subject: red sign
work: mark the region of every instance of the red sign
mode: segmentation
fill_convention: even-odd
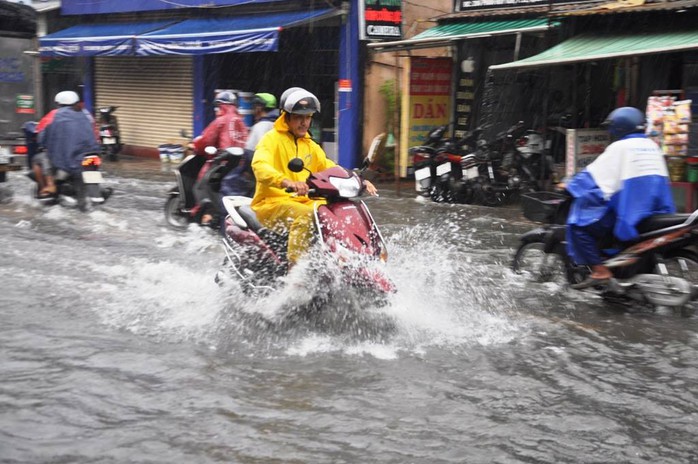
[[[352,90],[352,84],[350,79],[339,79],[338,86],[338,91],[341,92],[351,92]]]
[[[402,0],[359,0],[360,12],[360,37],[362,40],[371,39],[378,39],[399,40],[402,36]]]
[[[412,62],[410,77],[410,95],[450,95],[452,63],[451,59],[422,59],[414,58]]]

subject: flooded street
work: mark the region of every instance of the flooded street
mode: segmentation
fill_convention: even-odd
[[[298,319],[287,317],[288,309],[312,292],[315,276],[300,265],[293,284],[259,301],[250,301],[235,287],[217,285],[213,280],[224,256],[218,235],[195,225],[182,233],[166,226],[162,207],[175,176],[156,160],[127,160],[105,166],[105,179],[115,192],[106,204],[86,214],[62,207],[43,208],[30,198],[30,181],[17,172],[8,176],[14,199],[0,206],[0,259],[3,286],[0,306],[0,463],[523,463],[698,463],[698,314],[686,318],[672,311],[630,312],[610,308],[601,300],[556,284],[530,284],[509,270],[518,235],[532,227],[515,207],[495,208],[417,202],[408,186],[398,196],[392,184],[378,184],[381,197],[365,199],[389,246],[388,274],[399,289],[383,307],[359,307],[344,288],[331,289],[339,295],[325,312]]]

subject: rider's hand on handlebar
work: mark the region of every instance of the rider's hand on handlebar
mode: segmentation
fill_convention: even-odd
[[[367,193],[372,196],[378,196],[378,192],[376,188],[371,182],[367,180],[363,180],[363,183]]]
[[[286,179],[281,182],[281,187],[286,189],[290,189],[294,191],[299,195],[307,195],[309,190],[307,183],[298,181],[293,181]]]

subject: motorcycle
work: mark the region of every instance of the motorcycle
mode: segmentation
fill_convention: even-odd
[[[101,159],[98,153],[86,153],[81,162],[82,171],[79,178],[64,171],[60,170],[54,175],[54,181],[56,185],[56,193],[52,195],[40,195],[40,187],[37,178],[39,167],[33,164],[33,157],[46,155],[38,144],[36,130],[37,122],[29,121],[22,126],[26,144],[30,148],[28,155],[29,170],[27,175],[34,183],[32,189],[32,196],[42,204],[48,206],[58,204],[68,207],[73,207],[77,206],[84,210],[88,202],[93,205],[100,205],[106,202],[113,192],[112,187],[101,187],[103,180],[101,170]]]
[[[552,169],[553,161],[552,156],[546,151],[546,143],[542,135],[536,131],[532,130],[527,130],[524,135],[518,138],[515,143],[516,151],[512,168],[514,175],[518,175],[519,179],[519,189],[524,192],[544,190],[548,182],[552,179],[553,167]]]
[[[510,128],[496,135],[493,141],[489,142],[482,135],[483,128],[477,128],[468,135],[468,152],[458,157],[450,157],[451,167],[440,164],[440,182],[444,190],[448,189],[448,197],[459,203],[474,204],[479,204],[487,206],[498,206],[506,202],[519,187],[519,177],[511,173],[505,163],[512,158],[514,149],[512,144],[515,137],[522,129],[524,123],[518,122]]]
[[[408,153],[412,160],[412,169],[415,179],[415,189],[418,194],[423,196],[430,197],[436,176],[436,165],[435,158],[437,154],[437,147],[441,141],[448,127],[444,125],[433,129],[427,134],[427,139],[423,145],[415,146],[409,148]]]
[[[428,135],[425,145],[411,147],[408,152],[412,158],[415,177],[415,188],[418,194],[431,198],[434,202],[463,203],[467,202],[460,193],[457,183],[462,178],[460,166],[461,160],[464,155],[473,151],[483,129],[483,126],[467,132],[460,138],[443,140],[443,136],[448,126],[440,126],[431,131]]]
[[[103,177],[100,169],[101,159],[98,153],[87,153],[81,162],[82,170],[79,176],[71,174],[59,169],[54,175],[54,180],[56,187],[56,193],[48,196],[39,195],[40,190],[34,170],[28,171],[27,176],[34,182],[33,189],[33,195],[41,204],[49,206],[58,204],[67,207],[77,207],[84,211],[88,209],[89,205],[99,205],[104,204],[114,191],[111,187],[101,187]]]
[[[482,138],[478,139],[476,151],[461,158],[461,180],[456,182],[453,189],[460,198],[464,198],[466,203],[481,204],[487,206],[498,206],[518,197],[520,193],[543,190],[551,178],[552,170],[552,161],[546,152],[544,139],[538,132],[525,129],[523,122],[519,121],[506,130],[497,134],[491,143]]]
[[[220,227],[223,212],[220,207],[219,196],[222,180],[231,170],[235,168],[244,154],[244,149],[237,147],[233,147],[218,151],[215,147],[206,147],[205,151],[207,155],[214,156],[211,166],[202,178],[201,183],[204,193],[203,198],[198,202],[194,192],[199,172],[207,161],[206,157],[193,154],[188,154],[180,164],[173,171],[175,175],[177,184],[169,190],[164,209],[166,221],[169,226],[177,230],[184,230],[192,223],[201,224],[201,219],[204,214],[209,213],[214,217],[209,224],[214,229]]]
[[[111,161],[118,161],[118,154],[121,150],[122,146],[120,138],[120,131],[118,125],[117,117],[113,114],[118,107],[114,106],[107,106],[98,108],[99,118],[99,132],[101,144],[101,154]]]
[[[698,243],[698,210],[690,214],[663,214],[650,217],[641,222],[638,227],[640,234],[638,239],[628,244],[609,239],[608,243],[602,243],[604,263],[613,273],[614,277],[608,283],[592,288],[606,300],[631,307],[639,302],[654,307],[667,307],[680,308],[684,312],[689,310],[684,306],[698,298],[698,255],[693,249]],[[512,263],[513,272],[527,275],[532,280],[540,282],[552,281],[559,277],[570,284],[581,282],[591,273],[588,267],[575,265],[568,256],[566,250],[566,218],[572,200],[566,195],[554,192],[534,192],[521,196],[524,216],[533,221],[546,223],[543,227],[538,227],[522,235]]]
[[[387,260],[387,249],[383,238],[366,204],[357,198],[363,193],[363,185],[359,173],[336,166],[320,172],[311,173],[307,180],[310,198],[325,199],[326,203],[315,207],[314,216],[315,235],[329,259],[338,265],[343,282],[350,286],[371,290],[379,296],[386,296],[395,291],[394,285],[377,266]],[[289,234],[276,232],[262,226],[250,206],[252,198],[236,196],[225,196],[223,202],[227,212],[223,242],[225,253],[224,267],[215,278],[219,282],[229,276],[241,283],[243,290],[249,294],[264,294],[274,289],[276,279],[286,275],[289,265],[286,255]],[[300,157],[289,161],[289,169],[295,173],[306,169]],[[324,266],[325,271],[329,274],[329,266]]]

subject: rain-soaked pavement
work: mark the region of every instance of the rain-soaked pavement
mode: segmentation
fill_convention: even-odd
[[[0,341],[0,463],[328,463],[698,463],[698,316],[683,317],[671,311],[621,311],[557,284],[530,284],[508,271],[518,234],[530,227],[516,208],[491,208],[416,202],[407,183],[399,196],[392,184],[380,184],[381,197],[366,199],[387,240],[390,254],[386,271],[399,290],[383,307],[358,307],[349,294],[313,317],[295,321],[284,319],[287,310],[314,290],[315,276],[300,265],[291,285],[260,301],[250,301],[233,287],[218,287],[213,279],[223,255],[218,236],[197,226],[182,233],[169,229],[164,221],[165,192],[175,179],[168,166],[161,168],[159,161],[135,159],[105,165],[105,178],[116,191],[107,204],[86,214],[60,207],[42,208],[30,198],[30,181],[16,172],[3,187],[13,189],[13,200],[0,206],[0,266],[2,277]]]

